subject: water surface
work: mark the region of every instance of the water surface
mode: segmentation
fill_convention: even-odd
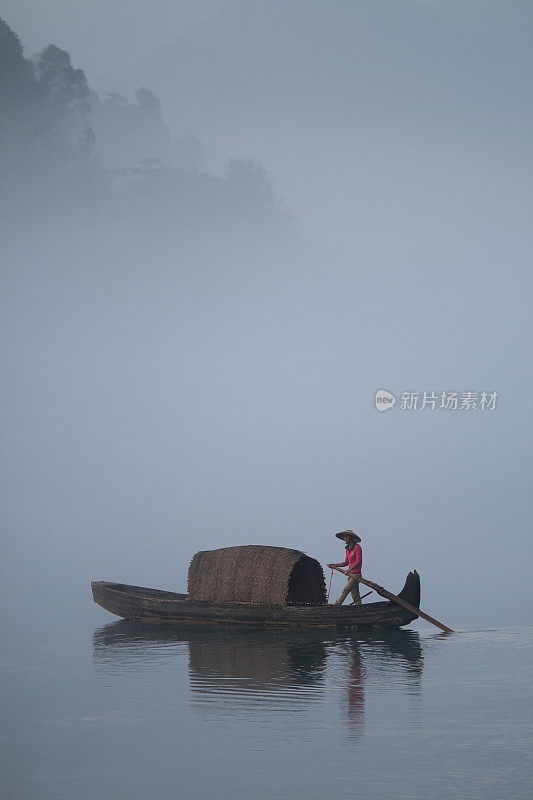
[[[532,794],[530,671],[533,629],[505,629],[439,634],[427,628],[372,634],[149,627],[120,620],[96,627],[88,620],[83,624],[46,620],[26,631],[14,627],[4,644],[3,671],[2,797],[12,800],[133,800],[268,798],[319,798],[368,794],[398,798],[527,798]]]

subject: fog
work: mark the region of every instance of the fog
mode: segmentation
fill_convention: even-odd
[[[454,627],[523,624],[529,620],[531,545],[531,129],[532,7],[517,0],[474,2],[259,0],[205,3],[153,3],[153,26],[142,3],[91,3],[91,28],[85,29],[81,3],[0,2],[0,110],[2,254],[2,454],[3,517],[2,602],[5,613],[51,614],[62,604],[86,614],[91,578],[183,591],[190,559],[197,550],[251,542],[296,547],[326,563],[342,559],[342,547],[332,533],[349,526],[363,538],[364,574],[395,592],[413,567],[421,573],[423,609]],[[441,393],[478,392],[476,409],[439,409]],[[396,407],[379,414],[373,397],[380,388],[395,394]],[[402,392],[420,392],[417,410],[401,409]],[[498,393],[495,409],[479,408],[481,392]],[[438,394],[437,407],[420,409],[423,392]]]

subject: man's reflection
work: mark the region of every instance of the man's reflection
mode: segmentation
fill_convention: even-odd
[[[363,730],[365,706],[365,694],[364,690],[365,670],[361,657],[360,649],[354,646],[349,670],[348,689],[348,719],[352,726],[356,729]]]
[[[338,655],[343,661],[343,670],[338,677],[342,680],[342,674],[348,674],[346,702],[347,717],[352,734],[357,737],[362,736],[364,731],[365,701],[365,685],[371,685],[374,690],[380,691],[399,688],[413,695],[419,694],[423,664],[421,641],[418,632],[398,630],[364,635],[358,632],[338,639]]]

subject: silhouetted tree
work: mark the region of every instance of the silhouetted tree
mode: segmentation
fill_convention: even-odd
[[[148,158],[168,159],[171,142],[170,131],[163,118],[160,101],[150,89],[143,87],[135,92],[136,103],[131,103],[122,95],[116,92],[108,94],[102,102],[96,93],[91,93],[90,101],[97,144],[97,150],[106,165],[123,167],[135,164]]]
[[[272,181],[263,167],[255,160],[248,158],[230,158],[225,174],[228,194],[234,204],[245,209],[271,211],[278,207],[279,201],[274,191]]]
[[[161,105],[159,100],[151,90],[146,87],[142,87],[135,91],[135,97],[137,101],[140,112],[149,118],[156,119],[162,121]]]
[[[24,57],[21,43],[18,37],[4,20],[0,18],[0,107],[4,113],[9,104],[17,103],[21,105],[32,96],[35,86],[32,66]]]
[[[34,131],[36,116],[36,84],[31,63],[24,58],[22,46],[18,37],[11,29],[4,20],[0,19],[0,143],[3,168],[13,170],[20,156],[23,161],[22,150],[35,143]]]
[[[49,45],[37,57],[35,65],[36,77],[43,107],[43,132],[51,144],[64,149],[68,155],[85,157],[90,153],[94,144],[94,134],[90,123],[89,90],[84,71],[72,67],[69,54],[54,45]]]

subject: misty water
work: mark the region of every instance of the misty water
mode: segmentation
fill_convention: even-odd
[[[368,794],[401,798],[527,798],[531,787],[530,665],[532,656],[533,630],[525,628],[473,630],[447,635],[424,626],[371,634],[324,631],[269,631],[151,626],[112,618],[88,604],[85,614],[43,618],[28,625],[12,619],[3,642],[2,751],[3,797],[10,800],[104,800],[272,798],[320,798]]]

